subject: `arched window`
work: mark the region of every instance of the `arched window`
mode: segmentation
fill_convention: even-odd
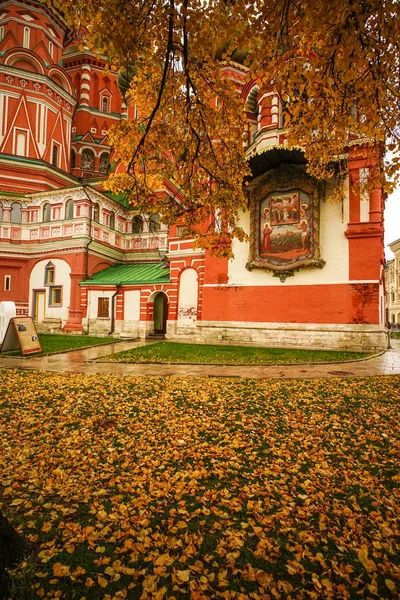
[[[30,44],[30,31],[29,27],[25,27],[24,29],[23,46],[24,48],[28,48],[29,50]]]
[[[4,38],[4,26],[0,26],[0,43]]]
[[[152,232],[158,232],[160,229],[160,224],[159,220],[160,218],[158,214],[154,214],[156,215],[152,215],[149,220],[149,231]]]
[[[71,150],[71,167],[70,165],[71,170],[75,168],[76,160],[76,155],[75,150]]]
[[[107,113],[109,112],[109,100],[108,96],[102,96],[101,101],[101,108],[102,112]]]
[[[99,170],[101,174],[106,175],[108,170],[109,162],[109,155],[106,151],[105,153],[102,153],[100,157],[100,165]]]
[[[137,215],[133,217],[132,222],[132,233],[137,234],[139,234],[143,232],[143,220],[141,216]]]
[[[100,207],[98,203],[97,203],[93,205],[93,221],[99,223],[100,217]]]
[[[45,268],[45,285],[49,285],[54,284],[55,280],[55,268],[52,262],[48,262]]]
[[[72,199],[68,199],[65,206],[65,219],[72,219],[73,217],[74,208],[74,204]]]
[[[111,229],[115,229],[115,216],[114,212],[111,212],[109,220],[109,226]]]
[[[82,170],[93,172],[94,170],[94,155],[93,151],[89,149],[85,149],[82,153],[82,157],[81,166]]]
[[[3,208],[1,202],[0,204],[0,221],[4,220],[3,219]]]
[[[49,222],[51,217],[51,208],[49,203],[45,203],[43,207],[43,217],[42,221],[45,222]]]
[[[57,143],[53,142],[52,155],[52,165],[58,167],[59,165],[59,161],[60,147]]]
[[[11,222],[14,223],[21,223],[22,219],[22,215],[21,204],[14,202],[11,206]]]
[[[54,45],[53,44],[50,40],[49,43],[49,47],[48,45],[49,53],[50,57],[53,58]]]
[[[246,105],[246,109],[250,116],[248,123],[249,130],[248,135],[248,144],[252,143],[258,131],[259,109],[258,101],[259,89],[256,85],[250,92],[247,98]]]

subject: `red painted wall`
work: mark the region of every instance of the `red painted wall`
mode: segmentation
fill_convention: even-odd
[[[379,316],[378,312],[379,288],[378,284],[364,284],[289,286],[285,285],[270,287],[241,286],[235,287],[203,287],[203,303],[202,320],[223,321],[289,323],[318,323],[337,324],[364,323],[379,324]]]

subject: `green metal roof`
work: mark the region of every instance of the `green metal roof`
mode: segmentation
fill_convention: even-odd
[[[103,189],[101,193],[114,201],[122,206],[126,208],[134,208],[130,204],[126,197],[126,195],[124,192],[114,193]],[[104,181],[104,177],[103,179],[100,181]]]
[[[115,265],[97,273],[91,278],[80,282],[81,285],[131,285],[165,283],[170,283],[170,273],[169,268],[164,261],[157,263],[141,263],[123,264]]]

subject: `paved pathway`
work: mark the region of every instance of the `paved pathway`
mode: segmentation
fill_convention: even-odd
[[[318,364],[263,366],[195,365],[185,364],[174,365],[150,364],[127,364],[95,361],[107,355],[147,344],[142,341],[112,343],[83,350],[41,357],[20,358],[16,357],[0,357],[0,368],[12,369],[17,368],[72,373],[105,374],[121,376],[151,376],[218,377],[273,378],[320,378],[362,376],[372,376],[400,374],[400,340],[392,340],[392,349],[377,357],[355,362]]]

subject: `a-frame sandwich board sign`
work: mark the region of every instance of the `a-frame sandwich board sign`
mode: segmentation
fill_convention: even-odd
[[[1,347],[0,352],[3,352],[20,349],[24,356],[36,353],[41,352],[41,347],[34,323],[32,317],[15,317],[10,319]]]

